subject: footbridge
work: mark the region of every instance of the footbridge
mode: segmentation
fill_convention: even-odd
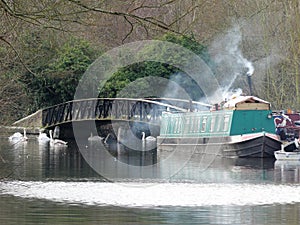
[[[86,99],[74,100],[42,109],[35,113],[13,124],[27,127],[33,120],[36,127],[37,123],[41,127],[47,129],[52,129],[57,126],[64,126],[67,124],[71,124],[75,122],[86,123],[96,122],[104,124],[113,121],[127,121],[150,124],[159,127],[161,115],[163,111],[178,112],[183,112],[192,111],[201,107],[209,107],[209,105],[194,101],[181,99],[163,98],[145,98],[141,99],[127,98],[92,98]]]
[[[42,112],[42,126],[46,128],[56,126],[61,124],[75,121],[92,120],[133,120],[159,124],[161,115],[163,111],[182,112],[190,111],[200,107],[198,106],[210,106],[205,104],[193,101],[180,99],[160,98],[137,99],[125,98],[94,98],[90,99],[75,100],[67,102],[43,109]]]

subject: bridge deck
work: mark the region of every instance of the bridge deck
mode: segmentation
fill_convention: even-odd
[[[161,115],[163,111],[168,111],[185,112],[190,109],[198,107],[199,103],[186,100],[172,99],[140,99],[118,98],[95,98],[91,99],[87,99],[72,101],[47,108],[42,110],[42,127],[50,127],[65,123],[74,121],[95,120],[133,120],[159,124]]]
[[[25,127],[33,129],[46,128],[51,128],[65,123],[69,123],[75,121],[110,120],[138,121],[146,123],[152,123],[159,126],[160,122],[160,118],[163,111],[184,112],[192,109],[199,108],[199,106],[205,107],[209,107],[209,105],[193,101],[180,99],[160,98],[135,99],[127,98],[93,98],[91,99],[85,99],[67,102],[39,110],[36,112],[14,123],[13,126],[20,127]]]

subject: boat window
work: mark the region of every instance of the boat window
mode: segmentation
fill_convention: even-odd
[[[202,121],[201,132],[205,132],[206,131],[207,117],[205,117],[207,116],[203,117]]]
[[[191,125],[191,132],[196,133],[198,131],[199,125],[199,119],[201,118],[197,117],[192,117],[191,120],[192,118]]]
[[[200,124],[200,117],[195,117],[195,122],[194,131],[196,134],[199,130]]]
[[[210,130],[210,132],[213,132],[214,130],[216,118],[214,115],[212,118],[211,116]]]
[[[229,115],[225,115],[224,118],[224,126],[223,131],[227,131],[229,127],[229,122],[230,116]]]
[[[221,131],[222,127],[221,123],[222,124],[223,123],[222,118],[220,115],[218,115],[217,120],[217,127],[216,131]]]
[[[181,120],[178,116],[176,119],[175,117],[175,122],[174,133],[180,133],[181,129]]]
[[[168,118],[167,117],[166,125],[167,129],[166,127],[167,133],[173,133],[174,131],[172,129],[172,119]]]
[[[193,117],[190,117],[190,127],[189,132],[194,132],[195,122],[196,122],[195,119],[197,118]]]
[[[169,121],[163,120],[162,119],[161,131],[162,129],[162,134],[167,134],[169,129],[169,123],[170,125]]]
[[[172,120],[171,127],[173,124],[173,126],[172,129],[173,127],[172,133],[176,133],[177,125],[177,118],[172,118]]]
[[[185,118],[184,133],[189,133],[191,126],[190,128],[191,123],[190,119],[191,121],[191,116],[190,118],[189,116]]]

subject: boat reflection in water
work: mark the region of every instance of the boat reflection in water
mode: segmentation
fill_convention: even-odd
[[[71,142],[66,148],[53,148],[48,145],[39,145],[35,139],[30,139],[26,146],[24,145],[13,151],[8,151],[4,158],[13,162],[9,173],[12,178],[40,180],[70,180],[75,179],[125,181],[150,180],[161,182],[166,181],[183,182],[198,182],[202,183],[223,182],[231,183],[270,178],[273,173],[274,163],[274,159],[252,158],[227,158],[221,157],[218,153],[214,154],[205,154],[197,152],[195,148],[174,146],[167,151],[158,151],[154,148],[147,147],[141,142],[133,149],[129,148],[123,144],[117,143],[110,145],[104,145],[103,142],[82,143],[79,151],[77,145]]]
[[[274,166],[274,179],[276,182],[285,183],[299,183],[300,181],[300,161],[292,161],[276,160]]]
[[[195,147],[189,147],[181,148],[175,145],[171,151],[158,151],[154,148],[145,150],[142,145],[138,148],[134,149],[130,149],[123,145],[118,143],[114,145],[107,146],[98,143],[97,145],[88,146],[88,148],[83,147],[80,151],[88,164],[98,173],[110,180],[124,181],[140,179],[163,181],[167,180],[170,181],[203,182],[207,183],[218,182],[226,182],[233,183],[256,178],[254,177],[261,177],[265,170],[272,170],[274,167],[274,159],[252,158],[253,159],[231,158],[225,158],[217,154],[205,154],[195,151]],[[240,173],[241,169],[250,171],[247,175]]]

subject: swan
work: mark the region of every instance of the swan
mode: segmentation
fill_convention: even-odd
[[[147,136],[146,138],[145,132],[142,132],[142,151],[147,151],[152,150],[156,148],[156,138],[152,136]]]
[[[9,137],[9,141],[12,141],[21,139],[23,136],[20,132],[17,132],[15,133]]]
[[[92,132],[91,131],[91,135],[88,139],[88,141],[93,142],[102,141],[103,139],[103,138],[97,135],[95,136],[94,137]]]
[[[42,143],[45,143],[50,141],[50,139],[47,135],[46,133],[42,133],[42,132],[40,129],[39,132],[38,141]]]
[[[142,140],[146,142],[152,142],[156,141],[156,138],[152,136],[149,136],[145,137],[145,132],[142,132]]]
[[[49,131],[50,137],[50,146],[67,146],[67,142],[64,141],[59,139],[53,139],[53,135],[52,137],[53,131],[51,130]]]
[[[28,141],[28,137],[26,135],[26,130],[24,127],[23,131],[23,135],[19,132],[14,133],[14,134],[9,137],[9,141],[13,143],[26,142]]]

